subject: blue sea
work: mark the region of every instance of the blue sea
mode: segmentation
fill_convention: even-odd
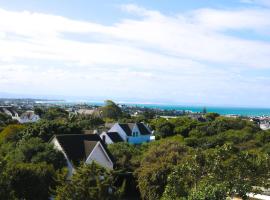
[[[218,113],[221,115],[229,115],[250,116],[270,116],[270,108],[264,108],[244,107],[229,107],[223,106],[225,107],[219,106],[197,106],[179,105],[175,105],[155,104],[149,104],[129,103],[119,103],[122,105],[135,106],[149,108],[167,110],[178,110],[183,111],[183,110],[187,111],[196,112],[201,112],[205,107],[208,113],[209,112],[213,112]],[[64,105],[65,104],[73,105],[78,104],[84,104],[102,106],[104,102],[96,102],[82,101],[78,102],[74,101],[45,101],[43,102],[38,102],[41,103],[47,103]]]
[[[195,112],[201,112],[205,107],[208,113],[209,112],[213,112],[218,113],[222,115],[230,115],[249,116],[270,116],[270,108],[258,108],[238,107],[226,107],[206,106],[190,106],[170,105],[150,105],[152,104],[145,105],[141,105],[143,104],[137,106],[142,106],[150,108],[154,108],[168,110],[183,110]]]

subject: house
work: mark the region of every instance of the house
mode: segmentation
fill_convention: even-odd
[[[3,113],[4,113],[10,116],[15,119],[18,118],[18,114],[12,106],[0,106],[0,112]]]
[[[100,136],[103,142],[107,144],[110,144],[120,142],[124,142],[123,138],[116,132],[104,132],[100,134]]]
[[[108,133],[112,132],[116,132],[123,140],[124,141],[134,144],[140,144],[144,142],[149,142],[154,139],[153,138],[151,131],[144,123],[115,123],[108,132]]]
[[[95,111],[96,113],[96,109],[80,109],[76,111],[78,113],[82,115],[92,115]]]
[[[113,157],[110,153],[101,139],[98,134],[68,134],[64,135],[55,135],[49,142],[54,145],[55,148],[62,152],[67,161],[67,166],[69,170],[70,176],[74,170],[74,166],[78,165],[80,162],[89,163],[94,161],[104,167],[108,169],[113,169],[114,161]]]
[[[37,120],[41,120],[40,119],[39,115],[37,115],[33,112],[35,111],[27,111],[21,115],[18,119],[19,122],[22,123],[33,123],[39,121]]]

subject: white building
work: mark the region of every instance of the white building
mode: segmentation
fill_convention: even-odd
[[[27,111],[21,115],[18,119],[19,122],[22,123],[33,123],[39,121],[37,120],[41,120],[40,119],[39,115],[37,115],[33,112],[35,111]]]
[[[108,132],[107,135],[112,132],[114,133],[118,133],[118,134],[123,140],[124,141],[134,144],[140,144],[144,142],[149,142],[154,139],[154,138],[150,129],[150,128],[143,123],[115,123]],[[105,139],[107,140],[106,134],[105,136],[106,137]],[[104,134],[102,136],[104,139]]]
[[[102,132],[100,135],[100,136],[104,143],[109,144],[120,142],[124,142],[124,141],[117,132]]]
[[[108,150],[107,150],[106,146],[97,134],[68,134],[64,135],[55,135],[49,142],[54,145],[55,148],[62,152],[67,162],[67,166],[69,170],[69,175],[73,174],[74,168],[74,164],[75,166],[81,162],[90,163],[94,161],[104,167],[108,169],[113,169],[114,164],[114,160],[112,156]]]

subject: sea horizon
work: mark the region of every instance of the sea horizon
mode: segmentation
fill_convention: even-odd
[[[247,106],[233,106],[223,105],[225,106],[219,105],[200,105],[184,104],[162,103],[151,103],[133,102],[119,101],[118,104],[136,107],[141,107],[153,109],[168,110],[190,111],[194,113],[203,112],[201,111],[205,108],[208,112],[212,112],[217,113],[221,115],[230,115],[247,116],[251,117],[262,116],[270,116],[270,108],[265,107]],[[37,101],[37,103],[43,103],[58,104],[62,105],[66,104],[68,105],[75,104],[73,105],[80,104],[85,104],[89,105],[100,106],[104,105],[104,101],[100,101],[78,100],[48,100],[44,101]]]

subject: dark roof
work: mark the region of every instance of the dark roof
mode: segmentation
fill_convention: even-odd
[[[146,128],[145,124],[141,123],[137,123],[138,128],[141,134],[143,135],[147,135],[151,134],[151,133],[147,127]]]
[[[131,136],[132,132],[132,130],[129,125],[130,124],[119,124],[120,126],[125,132],[128,136]]]
[[[114,143],[119,142],[123,142],[124,141],[121,137],[117,132],[108,132],[107,134]]]
[[[99,141],[103,147],[113,163],[114,159],[106,147],[106,146],[97,134],[66,134],[64,135],[56,135],[54,136],[58,141],[66,154],[69,160],[75,164],[79,164],[81,161],[85,161],[93,150],[95,146]]]
[[[132,135],[132,131],[135,125],[135,123],[130,123],[126,124],[119,124],[121,128],[125,131],[128,136],[131,136]],[[146,128],[145,124],[141,123],[136,123],[136,126],[137,124],[139,130],[142,135],[150,135],[151,133],[147,127]]]

